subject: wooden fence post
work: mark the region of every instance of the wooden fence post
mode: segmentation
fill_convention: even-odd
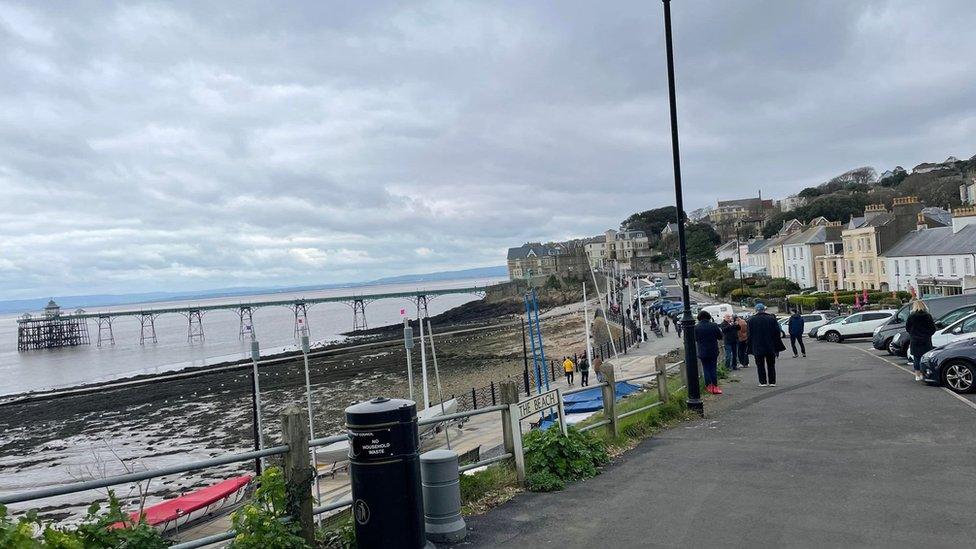
[[[506,408],[502,412],[503,442],[506,453],[514,453],[514,448],[513,433],[511,427],[510,409]],[[503,405],[517,404],[519,400],[518,390],[514,382],[510,381],[505,381],[500,384],[500,403]]]
[[[299,535],[310,545],[315,543],[312,509],[312,492],[311,487],[315,473],[309,461],[309,427],[306,415],[297,406],[289,405],[282,413],[282,426],[283,442],[288,445],[289,451],[284,454],[283,470],[286,487],[285,510],[294,522],[300,525]]]
[[[657,374],[657,380],[659,399],[662,403],[667,403],[669,400],[669,396],[667,376],[667,363],[666,356],[662,355],[655,355],[655,367]]]
[[[616,400],[615,397],[615,371],[613,363],[604,363],[601,367],[601,371],[607,384],[601,387],[603,400],[605,418],[611,422],[608,425],[608,431],[613,437],[617,437],[619,434],[618,422],[615,407]]]

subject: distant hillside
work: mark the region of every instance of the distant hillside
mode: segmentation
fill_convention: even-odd
[[[388,277],[370,281],[336,284],[282,287],[240,287],[177,292],[158,292],[123,294],[100,294],[53,297],[64,310],[73,310],[80,307],[95,307],[179,300],[245,296],[262,294],[320,290],[342,288],[351,288],[374,285],[431,282],[462,279],[481,279],[501,277],[507,277],[507,266],[498,266],[421,274],[412,274]],[[50,297],[0,301],[0,313],[15,313],[41,310],[47,303]]]
[[[808,200],[804,206],[789,211],[776,214],[770,218],[763,231],[765,238],[774,234],[782,227],[783,222],[795,218],[805,222],[822,215],[829,220],[846,222],[853,215],[860,215],[866,205],[880,203],[890,208],[895,197],[917,196],[924,205],[951,208],[960,206],[959,186],[976,175],[976,155],[966,160],[959,160],[951,157],[943,162],[922,164],[916,167],[917,173],[912,173],[900,167],[884,172],[880,178],[872,167],[864,167],[851,170],[817,186],[805,189],[798,194]]]

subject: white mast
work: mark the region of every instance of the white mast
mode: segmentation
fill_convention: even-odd
[[[421,366],[422,386],[424,401],[424,409],[429,408],[430,404],[428,382],[426,356],[424,340],[424,328],[423,324],[424,320],[421,316],[421,307],[420,303],[422,298],[418,297],[418,321],[420,328],[420,338],[421,344],[420,348],[421,352]],[[426,305],[424,311],[426,318]]]
[[[592,349],[592,342],[590,330],[590,325],[585,285],[583,281],[583,308],[585,332],[586,350],[586,355],[587,363],[592,365],[593,356]]]

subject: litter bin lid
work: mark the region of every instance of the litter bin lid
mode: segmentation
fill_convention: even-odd
[[[383,397],[379,397],[350,406],[345,410],[347,427],[366,426],[397,422],[409,422],[416,419],[416,403],[410,400],[402,399],[391,399]]]
[[[442,449],[434,449],[421,454],[420,459],[422,463],[439,463],[453,461],[458,461],[458,454],[452,450]]]

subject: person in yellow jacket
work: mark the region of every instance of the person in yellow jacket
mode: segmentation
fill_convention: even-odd
[[[575,364],[571,358],[567,356],[564,358],[563,365],[565,375],[567,379],[569,385],[573,385],[573,380],[575,368]]]

